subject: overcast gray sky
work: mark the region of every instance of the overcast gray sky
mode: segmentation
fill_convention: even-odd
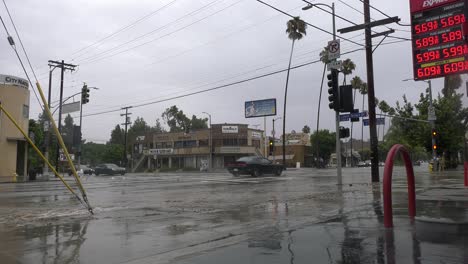
[[[62,1],[56,0],[6,0],[43,89],[48,87],[48,60],[60,60],[79,65],[76,72],[65,74],[64,97],[79,92],[84,81],[100,90],[91,90],[90,103],[84,106],[83,115],[92,114],[153,101],[217,86],[286,68],[291,45],[285,33],[288,17],[254,0],[143,0],[139,1],[95,0]],[[132,109],[132,120],[141,115],[151,126],[167,107],[176,105],[189,115],[207,112],[212,113],[213,123],[232,123],[263,124],[263,118],[244,119],[244,101],[268,98],[278,98],[278,116],[282,115],[286,72],[275,75],[201,94],[180,99],[158,103]],[[411,43],[407,41],[380,46],[374,53],[376,96],[392,105],[405,93],[410,101],[417,101],[420,93],[424,91],[425,83],[405,82],[401,80],[412,77]],[[287,113],[287,130],[300,130],[305,124],[315,129],[317,108],[323,64],[317,63],[291,71]],[[111,129],[124,120],[119,111],[99,115],[83,117],[83,136],[87,141],[104,142],[109,139]],[[309,26],[306,36],[298,42],[294,51],[293,65],[316,61],[322,49],[332,37]],[[331,31],[331,16],[318,9],[300,10],[305,4],[300,0],[266,0],[264,1],[301,18],[314,25]],[[2,28],[0,46],[0,73],[25,77],[13,51],[8,44],[5,33]],[[370,3],[390,16],[399,16],[404,24],[409,23],[409,4],[408,0],[374,1]],[[357,23],[363,23],[363,15],[348,6],[363,10],[363,4],[358,0],[335,1],[337,14]],[[321,127],[334,130],[334,114],[329,108],[325,83],[322,104]],[[360,51],[341,57],[353,59],[358,68],[349,79],[357,75],[366,81],[365,52]],[[60,71],[54,70],[52,101],[58,100]],[[391,25],[397,31],[393,36],[410,38],[409,27]],[[364,44],[363,31],[341,35]],[[31,92],[31,117],[37,118],[40,108]],[[0,5],[0,14],[8,26],[10,33],[14,32],[4,7]],[[357,49],[358,45],[342,41],[342,52]],[[442,80],[434,80],[433,85],[435,94],[441,90]],[[337,19],[337,28],[351,26],[348,22]],[[386,18],[381,14],[372,10],[372,19]],[[100,42],[94,43],[129,25],[133,25]],[[271,132],[271,117],[268,117],[267,132]],[[388,30],[385,26],[373,29],[377,32]],[[389,37],[384,43],[398,41]],[[360,109],[362,97],[358,97],[357,102]],[[354,132],[355,137],[361,134],[359,129]],[[328,5],[333,1],[323,0]]]

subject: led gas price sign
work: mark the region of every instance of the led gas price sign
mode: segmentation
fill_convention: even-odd
[[[468,72],[468,47],[466,39],[466,33],[468,28],[467,19],[465,12],[465,0],[410,0],[411,6],[412,34],[413,53],[414,75],[414,79],[421,80],[442,77],[447,75],[464,73]]]

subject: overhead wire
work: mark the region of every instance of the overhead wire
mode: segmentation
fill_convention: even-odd
[[[169,27],[188,17],[192,16],[211,6],[215,5],[215,4],[221,0],[215,0],[197,9],[182,16],[177,19],[155,29],[151,31],[141,35],[126,42],[104,51],[86,58],[82,59],[81,63],[86,63],[93,62],[120,54],[147,44],[154,41],[161,39],[162,37],[157,38],[153,40],[149,41],[143,43],[122,51],[118,51],[115,53],[110,55],[102,56],[103,55],[110,53],[119,49],[127,45],[145,37],[153,34],[161,30]],[[187,27],[197,23],[213,15],[212,14],[186,26],[183,28],[169,33],[163,36],[164,37],[170,35],[183,29]],[[222,11],[244,0],[239,0],[239,1],[231,5],[226,8],[221,10]]]
[[[241,80],[209,88],[198,91],[193,92],[168,98],[157,100],[151,102],[132,105],[132,109],[163,102],[182,98],[187,97],[220,89],[232,86],[251,81],[270,76],[275,75],[286,71],[289,69],[282,69],[275,71],[259,75]],[[83,117],[86,117],[99,115],[116,112],[121,111],[121,106],[120,108],[96,113],[84,114]],[[313,64],[321,62],[320,59],[294,66],[290,68],[291,70],[307,66]],[[357,49],[342,53],[342,55],[353,53],[359,51],[364,50],[362,47]]]
[[[98,44],[102,43],[106,40],[112,37],[133,27],[147,19],[155,15],[161,11],[174,4],[174,3],[179,0],[174,0],[153,11],[146,15],[127,25],[100,39],[89,45],[88,45],[73,53],[71,54],[74,55],[80,53],[82,55],[79,55],[72,59],[73,60],[84,55],[86,53],[81,53],[81,52],[95,46],[96,49],[99,45]]]
[[[391,16],[390,16],[384,12],[377,8],[369,4],[368,4],[370,8],[371,8],[376,11],[388,18],[391,18]],[[396,22],[398,25],[403,26],[412,26],[409,24],[403,24],[400,22]],[[367,4],[362,0],[356,0],[359,1],[364,4]]]
[[[279,12],[292,18],[294,18],[297,16],[294,16],[280,9],[261,0],[256,0],[256,1],[265,5]],[[324,29],[309,23],[309,22],[304,21],[307,25],[320,31],[330,35],[334,35],[333,33]],[[360,46],[364,46],[363,44],[359,43],[356,42],[344,37],[340,36],[335,36],[339,39],[343,39],[343,40]]]
[[[33,92],[38,103],[38,104],[43,111],[44,109],[37,94],[33,84],[25,67],[20,55],[19,54],[16,47],[13,37],[11,37],[2,17],[0,15],[0,20],[5,30],[8,37],[7,38],[10,45],[14,51],[17,57],[24,72]]]

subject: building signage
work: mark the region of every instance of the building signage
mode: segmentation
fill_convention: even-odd
[[[220,153],[225,154],[230,154],[241,153],[241,148],[239,147],[220,147]]]
[[[144,141],[145,140],[145,136],[137,136],[136,139],[136,141]]]
[[[252,138],[259,139],[262,137],[262,133],[253,131],[252,134]]]
[[[21,87],[28,89],[29,85],[28,81],[24,79],[13,76],[5,75],[0,75],[0,83],[2,83],[6,85],[20,86]]]
[[[81,102],[77,101],[79,102],[75,102],[67,104],[63,104],[62,107],[62,114],[66,114],[75,112],[80,111]]]
[[[276,115],[276,99],[264,99],[266,100],[249,101],[245,102],[245,117],[247,118],[260,117],[268,116],[272,116]]]
[[[150,154],[148,155],[169,155],[174,153],[174,149],[170,148],[166,148],[168,149],[149,149],[148,153]]]
[[[222,126],[222,133],[232,134],[236,134],[239,133],[239,129],[238,126]]]

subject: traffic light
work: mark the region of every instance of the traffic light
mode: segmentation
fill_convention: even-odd
[[[352,85],[344,85],[339,87],[340,91],[339,106],[339,111],[342,112],[352,112],[354,109],[353,95],[352,92],[353,90]]]
[[[332,71],[327,76],[329,90],[328,88],[329,98],[329,108],[338,111],[340,103],[339,104],[338,87],[338,70],[334,69],[330,70]]]
[[[269,156],[272,156],[274,153],[274,140],[270,139],[269,142]]]
[[[340,127],[339,132],[339,138],[348,138],[350,135],[350,129],[348,128]]]
[[[434,149],[432,150],[437,150],[437,147],[438,149],[436,142],[435,144],[433,144],[432,148]]]
[[[83,105],[89,102],[89,91],[90,91],[87,86],[85,83],[82,89],[82,93],[81,91],[82,100],[81,101]]]
[[[439,135],[437,130],[436,129],[432,129],[431,133],[432,139],[432,144],[433,142],[432,147],[433,151],[437,151],[438,147],[437,143],[438,137]]]
[[[432,136],[433,138],[437,138],[438,134],[437,130],[436,129],[432,129]]]

